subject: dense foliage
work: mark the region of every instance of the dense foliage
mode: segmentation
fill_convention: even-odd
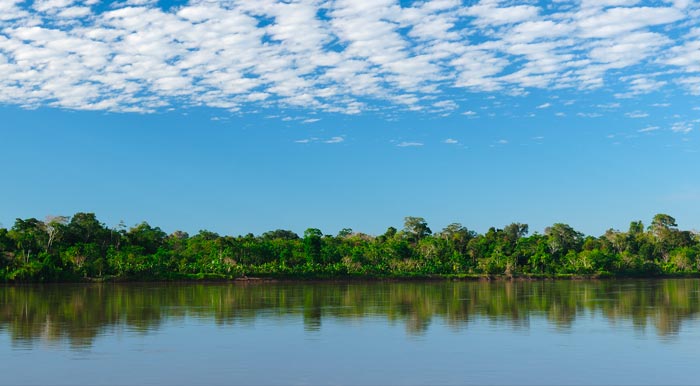
[[[618,275],[651,275],[700,272],[700,236],[694,232],[679,230],[674,218],[665,214],[657,214],[646,229],[641,221],[632,222],[627,233],[611,229],[599,237],[585,236],[568,225],[559,223],[546,228],[543,234],[528,235],[527,224],[513,223],[501,229],[492,228],[480,235],[455,222],[434,235],[423,217],[406,217],[403,230],[390,227],[383,235],[373,236],[344,229],[335,236],[323,234],[319,229],[309,228],[300,236],[289,230],[270,231],[257,236],[251,234],[235,237],[202,231],[193,236],[181,231],[169,234],[144,222],[129,229],[122,225],[114,229],[105,226],[91,213],[78,213],[71,217],[48,217],[43,222],[34,218],[17,220],[11,229],[0,228],[0,279],[7,281],[65,281],[90,279],[145,279],[234,278],[246,276],[299,277],[343,277],[350,276],[401,277],[439,275],[475,275],[538,276],[607,274]]]

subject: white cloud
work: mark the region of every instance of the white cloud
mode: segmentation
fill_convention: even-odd
[[[433,103],[433,105],[432,106],[440,110],[454,110],[458,108],[459,106],[458,104],[452,101],[438,101],[440,102]]]
[[[685,43],[671,48],[667,54],[666,64],[679,67],[687,72],[700,72],[700,41],[698,38],[700,35],[700,27],[697,27],[690,30],[690,31],[685,38],[686,39]]]
[[[641,129],[639,129],[638,132],[643,133],[645,133],[655,131],[659,129],[659,127],[657,126],[651,126]]]
[[[536,107],[538,109],[545,109],[551,107],[551,103],[547,103],[549,102],[542,104]]]
[[[206,106],[236,111],[273,107],[290,107],[349,114],[389,107],[442,114],[468,107],[452,96],[467,92],[489,92],[511,96],[527,95],[532,89],[556,89],[585,90],[623,83],[626,88],[610,88],[617,98],[628,98],[674,86],[700,96],[700,33],[693,3],[686,0],[651,3],[628,0],[585,1],[545,5],[535,2],[483,0],[466,5],[457,0],[424,1],[406,5],[394,0],[300,0],[292,2],[272,0],[193,1],[165,10],[152,0],[117,1],[102,11],[95,0],[3,0],[0,7],[0,103],[29,107],[48,106],[68,109],[151,112],[173,107]],[[476,116],[470,109],[463,115]]]
[[[674,123],[671,127],[670,130],[675,133],[686,134],[690,133],[693,129],[692,125],[690,123],[686,122],[676,122],[678,123]]]
[[[345,140],[344,138],[339,136],[336,136],[324,141],[324,143],[332,144],[336,143],[340,143],[344,141]]]
[[[578,112],[576,115],[580,117],[587,118],[597,118],[602,116],[602,114],[598,113],[590,113]]]
[[[448,138],[444,140],[443,143],[448,144],[459,144],[459,141],[455,139],[449,138]]]
[[[631,112],[625,113],[626,116],[630,118],[645,118],[649,116],[649,114],[645,112],[641,111],[635,111]]]
[[[401,147],[419,147],[424,145],[423,143],[419,142],[401,142],[396,145],[396,146]]]
[[[480,26],[493,26],[516,23],[534,19],[539,14],[539,8],[528,5],[522,5],[506,7],[500,7],[498,1],[488,0],[482,0],[477,4],[466,9],[464,13],[467,15],[476,17],[476,24]]]
[[[578,21],[578,27],[582,29],[584,37],[596,37],[600,38],[617,36],[651,26],[667,24],[680,20],[684,18],[684,14],[679,9],[664,7],[613,7],[602,12],[593,14]]]
[[[687,88],[688,92],[693,95],[700,95],[700,76],[694,76],[690,77],[679,78],[677,82]]]
[[[617,98],[631,98],[643,94],[647,94],[655,91],[659,91],[661,88],[667,84],[667,82],[650,78],[645,76],[637,76],[632,76],[632,80],[629,83],[629,88],[626,92],[620,93],[616,93],[615,96]]]

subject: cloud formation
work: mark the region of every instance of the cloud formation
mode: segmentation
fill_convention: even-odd
[[[590,90],[614,84],[616,98],[627,98],[671,87],[700,96],[700,5],[687,1],[559,1],[544,5],[513,5],[508,1],[482,0],[467,6],[457,0],[420,1],[406,7],[394,0],[298,0],[294,1],[192,0],[184,5],[165,7],[154,1],[132,0],[105,4],[96,0],[3,0],[0,7],[0,103],[27,107],[48,106],[79,110],[150,112],[173,107],[207,106],[235,111],[271,107],[292,107],[353,115],[380,106],[448,113],[461,107],[455,96],[465,92],[484,92],[523,95],[534,89]]]
[[[419,147],[425,145],[421,142],[414,142],[404,141],[399,143],[395,146],[400,147]]]

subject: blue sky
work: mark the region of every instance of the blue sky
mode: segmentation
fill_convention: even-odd
[[[586,233],[599,235],[609,227],[626,229],[630,220],[648,221],[657,212],[674,215],[682,228],[700,229],[700,160],[697,134],[700,123],[700,7],[692,1],[428,1],[424,2],[370,1],[164,1],[13,0],[0,3],[0,161],[4,184],[0,192],[0,223],[9,228],[15,219],[91,211],[111,227],[123,221],[129,226],[144,220],[167,231],[208,229],[224,234],[261,233],[278,227],[301,232],[310,225],[332,234],[345,227],[376,234],[391,226],[401,227],[404,216],[424,216],[435,231],[454,221],[481,232],[516,221],[529,223],[532,232],[563,221]]]

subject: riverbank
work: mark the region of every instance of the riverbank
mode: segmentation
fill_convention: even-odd
[[[612,274],[608,273],[586,274],[531,274],[509,275],[468,274],[392,275],[369,275],[365,276],[353,275],[339,275],[335,276],[307,274],[303,275],[281,275],[259,276],[228,277],[224,275],[210,274],[173,275],[166,277],[104,277],[94,278],[88,277],[75,280],[41,281],[41,283],[132,283],[153,282],[172,283],[176,282],[191,283],[243,283],[247,284],[262,283],[295,282],[341,283],[366,282],[399,282],[482,281],[540,281],[559,280],[563,281],[590,280],[618,280],[641,279],[669,279],[700,278],[700,271],[690,273],[671,273],[650,275],[634,274]],[[36,283],[38,281],[5,281],[6,284]]]

